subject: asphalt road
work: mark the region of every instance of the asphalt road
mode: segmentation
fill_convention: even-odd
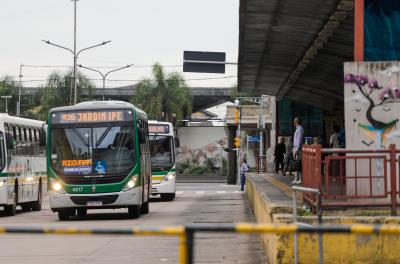
[[[153,199],[150,205],[150,213],[142,216],[138,219],[128,219],[126,210],[91,210],[86,217],[76,218],[66,222],[58,221],[57,215],[49,210],[48,199],[44,199],[44,209],[39,212],[19,212],[16,216],[10,217],[0,216],[0,226],[71,227],[157,227],[169,225],[179,225],[191,223],[220,223],[253,222],[253,217],[246,200],[243,195],[236,186],[229,186],[222,183],[177,183],[177,198],[171,202],[163,202],[157,198]],[[44,235],[8,235],[0,235],[0,257],[1,263],[86,263],[178,263],[178,239],[173,237],[137,237],[115,236],[66,236]],[[231,233],[227,234],[202,234],[196,235],[195,244],[195,263],[266,263],[258,235],[247,235]]]

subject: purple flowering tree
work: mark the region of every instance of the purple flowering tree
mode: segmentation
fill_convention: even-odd
[[[381,106],[397,102],[399,102],[400,98],[400,89],[392,85],[385,88],[379,85],[378,81],[374,79],[370,79],[365,75],[360,75],[346,74],[344,78],[345,83],[350,83],[356,85],[363,96],[368,100],[369,104],[366,114],[366,117],[370,124],[376,129],[380,130],[385,129],[389,126],[393,125],[396,121],[385,123],[374,118],[373,114],[373,110],[378,107]],[[379,100],[375,102],[371,97],[377,92],[379,92],[378,96]]]

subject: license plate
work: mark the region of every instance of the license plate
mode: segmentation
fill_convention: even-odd
[[[87,201],[87,206],[102,206],[102,201]]]

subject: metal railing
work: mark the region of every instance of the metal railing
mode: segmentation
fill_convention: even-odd
[[[399,173],[400,169],[399,156],[400,150],[396,149],[396,145],[390,145],[389,149],[369,150],[329,149],[322,149],[320,145],[303,146],[302,157],[302,164],[303,186],[318,189],[322,195],[321,207],[343,207],[362,206],[391,207],[391,211],[392,215],[396,215],[399,204]],[[312,206],[316,207],[316,195],[311,193],[304,193],[303,196],[305,201]]]
[[[372,225],[358,224],[352,225],[330,226],[319,225],[315,226],[308,225],[288,224],[281,224],[279,225],[265,224],[238,223],[240,224],[223,224],[217,225],[205,224],[201,224],[181,226],[176,226],[161,228],[130,228],[96,229],[74,228],[62,228],[20,227],[12,227],[0,226],[0,234],[42,234],[65,235],[116,235],[139,236],[174,236],[179,238],[179,264],[192,264],[194,260],[194,238],[195,234],[201,232],[224,233],[228,232],[245,233],[257,233],[286,234],[309,233],[311,234],[336,233],[371,235],[375,234],[392,235],[400,235],[400,225]]]

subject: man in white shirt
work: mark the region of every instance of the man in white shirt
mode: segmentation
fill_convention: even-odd
[[[294,160],[298,162],[298,165],[296,169],[296,173],[295,178],[292,182],[294,184],[301,184],[301,156],[302,146],[304,142],[304,130],[302,126],[301,125],[301,121],[299,118],[295,118],[294,121],[294,125],[296,128],[294,135],[293,148],[293,154]]]

